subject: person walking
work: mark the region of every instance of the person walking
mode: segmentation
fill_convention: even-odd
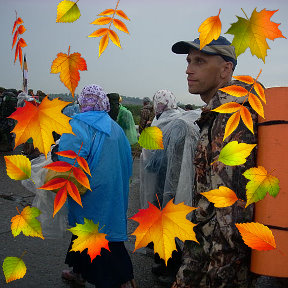
[[[150,97],[144,97],[143,100],[143,106],[140,111],[140,115],[139,130],[139,134],[143,133],[142,132],[145,128],[150,126],[153,120],[155,115],[153,109],[153,107],[149,98]]]
[[[97,256],[92,262],[85,249],[82,253],[70,251],[73,241],[77,237],[73,235],[65,261],[73,270],[64,270],[61,275],[65,279],[75,281],[79,284],[85,284],[85,280],[99,288],[130,288],[135,286],[132,263],[124,244],[127,239],[127,216],[129,185],[129,179],[132,173],[132,161],[130,145],[123,131],[117,123],[112,120],[108,114],[110,110],[109,100],[104,91],[100,86],[93,84],[84,87],[79,97],[80,113],[75,115],[70,122],[74,134],[62,134],[59,145],[59,151],[72,150],[77,154],[82,144],[79,156],[86,158],[92,177],[89,177],[90,185],[92,191],[88,190],[81,198],[83,208],[69,197],[68,202],[68,218],[70,226],[84,223],[84,218],[92,220],[95,224],[99,223],[99,227],[103,227],[100,232],[107,234],[106,238],[109,242],[109,250],[101,249],[101,256]],[[59,159],[73,164],[74,160],[59,156]]]
[[[176,98],[172,92],[168,90],[158,90],[153,97],[153,104],[156,115],[151,125],[162,129],[164,150],[154,150],[154,151],[143,149],[140,158],[140,191],[141,209],[147,208],[149,202],[163,209],[170,200],[174,198],[174,203],[177,204],[183,202],[187,205],[192,206],[193,191],[194,171],[193,162],[189,160],[194,158],[194,153],[199,136],[199,131],[198,126],[194,123],[200,115],[191,111],[187,112],[177,107]],[[173,251],[172,258],[168,260],[167,268],[163,259],[160,259],[159,255],[155,254],[152,272],[157,275],[160,282],[167,285],[172,284],[181,263],[181,246],[183,249],[183,244],[177,241],[177,251]]]

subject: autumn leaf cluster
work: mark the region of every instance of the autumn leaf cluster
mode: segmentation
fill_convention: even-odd
[[[111,29],[110,28],[112,23],[118,30],[119,30],[129,34],[129,32],[125,24],[120,20],[115,18],[115,14],[125,19],[126,20],[130,20],[125,13],[121,10],[117,10],[117,5],[118,7],[119,0],[116,7],[116,9],[107,9],[99,14],[97,15],[100,16],[104,16],[98,18],[89,24],[100,25],[105,25],[109,24],[109,28],[101,28],[95,31],[87,37],[102,37],[99,44],[99,58],[101,55],[107,47],[110,39],[114,44],[120,48],[121,48],[120,41],[120,40],[116,32]]]
[[[22,37],[20,39],[19,36],[22,35],[26,30],[26,28],[22,24],[24,23],[22,19],[19,17],[18,19],[16,15],[16,19],[13,26],[12,34],[14,33],[12,45],[12,50],[15,44],[16,44],[15,53],[14,64],[16,61],[19,54],[19,62],[22,70],[23,55],[22,57],[22,48],[26,47],[27,45],[25,41]],[[14,32],[15,30],[15,34]],[[15,43],[17,42],[17,44]]]

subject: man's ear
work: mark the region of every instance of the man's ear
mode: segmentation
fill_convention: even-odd
[[[223,64],[221,71],[221,78],[225,79],[226,78],[231,78],[231,77],[233,73],[233,63],[231,62],[226,62],[226,60]]]

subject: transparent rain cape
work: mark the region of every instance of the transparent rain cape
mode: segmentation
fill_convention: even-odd
[[[199,138],[199,130],[197,124],[193,123],[198,119],[200,115],[199,111],[185,111],[178,109],[172,109],[163,112],[159,119],[154,118],[151,126],[156,126],[160,128],[163,133],[163,140],[164,150],[149,150],[143,149],[140,158],[140,203],[142,209],[148,208],[148,201],[158,207],[159,207],[158,201],[155,194],[157,194],[162,209],[173,197],[176,204],[183,202],[187,205],[192,206],[193,191],[195,170],[193,162],[194,154]]]

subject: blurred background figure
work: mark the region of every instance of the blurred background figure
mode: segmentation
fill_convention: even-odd
[[[190,104],[186,104],[184,108],[185,111],[189,111],[194,109],[192,105]]]
[[[107,96],[109,99],[110,107],[110,111],[108,113],[113,120],[116,121],[117,121],[117,119],[120,107],[120,101],[119,103],[120,97],[121,96],[117,93],[108,93]]]
[[[149,97],[145,97],[144,99],[143,97],[143,107],[141,108],[140,115],[139,129],[139,133],[140,135],[145,128],[150,126],[153,120],[155,115],[154,113],[153,106]]]
[[[126,137],[127,137],[130,144],[131,145],[133,145],[137,143],[138,142],[137,133],[136,129],[135,124],[132,113],[125,107],[121,104],[122,100],[122,97],[120,97],[119,100],[120,105],[119,107],[119,111],[117,119],[117,123],[121,126],[125,133]]]
[[[17,95],[18,91],[15,89],[6,89],[2,87],[1,86],[0,95],[0,151],[12,151],[14,148],[14,137],[11,133],[15,126],[16,122],[14,119],[6,118],[8,117],[14,112],[16,111],[17,105]]]

